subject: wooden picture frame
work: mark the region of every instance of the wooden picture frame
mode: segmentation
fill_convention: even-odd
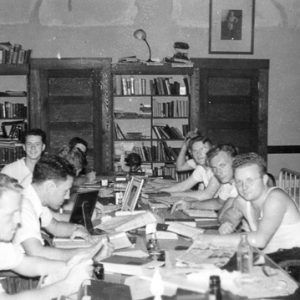
[[[254,48],[254,30],[255,8],[255,0],[210,0],[209,33],[209,54],[253,54]]]
[[[122,207],[122,211],[133,211],[135,208],[137,202],[140,195],[141,191],[144,181],[144,179],[138,178],[133,176],[128,184],[126,188],[122,202],[123,202]]]

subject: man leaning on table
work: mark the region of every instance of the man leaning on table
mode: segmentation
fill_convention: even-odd
[[[52,259],[67,260],[74,255],[88,250],[87,248],[81,249],[60,249],[52,247],[44,246],[41,231],[42,228],[54,236],[59,237],[72,237],[70,238],[80,237],[92,242],[91,237],[88,232],[83,226],[66,222],[56,220],[53,216],[51,210],[58,210],[67,196],[72,185],[75,174],[72,166],[69,162],[62,158],[54,155],[44,155],[37,163],[33,171],[32,184],[23,190],[23,198],[21,220],[21,226],[17,231],[14,242],[22,245],[26,253],[33,256],[39,256]]]
[[[280,249],[290,249],[294,247],[300,247],[300,214],[294,201],[281,189],[277,187],[269,187],[265,161],[257,153],[247,153],[236,156],[233,162],[234,178],[239,195],[235,200],[232,207],[238,212],[241,218],[243,217],[247,220],[250,230],[248,234],[248,241],[253,246],[262,249],[266,253],[276,252]],[[216,245],[227,245],[237,247],[240,240],[240,235],[236,233],[222,235],[212,234],[203,234],[197,238],[205,243]]]
[[[77,292],[82,282],[86,279],[90,278],[92,267],[92,261],[88,258],[89,253],[72,258],[69,262],[45,259],[46,258],[28,256],[22,252],[20,248],[11,242],[19,225],[22,196],[21,194],[22,188],[15,179],[4,174],[0,174],[0,270],[11,270],[26,277],[32,277],[49,275],[64,271],[64,274],[59,281],[46,287],[22,292],[12,295],[6,294],[0,283],[0,299],[31,299],[50,299],[65,294],[69,294]],[[99,250],[102,245],[98,245],[94,252]],[[102,250],[102,255],[106,254]]]

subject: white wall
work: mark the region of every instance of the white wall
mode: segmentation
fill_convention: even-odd
[[[249,58],[270,59],[269,104],[269,116],[268,145],[300,145],[300,98],[300,0],[256,0],[256,9],[254,55],[208,55],[209,9],[209,0],[203,0],[84,0],[1,0],[0,20],[2,41],[10,41],[14,43],[21,43],[24,47],[33,49],[32,57],[56,57],[58,53],[63,57],[112,57],[115,62],[122,56],[135,55],[142,59],[147,59],[147,50],[144,43],[133,38],[132,34],[135,29],[142,28],[146,30],[148,35],[148,40],[152,47],[153,57],[160,58],[173,55],[173,42],[178,41],[184,41],[190,44],[190,56],[195,57]],[[282,155],[269,155],[269,171],[276,175],[282,166],[290,166],[294,169],[300,170],[300,154],[294,155],[286,154]]]

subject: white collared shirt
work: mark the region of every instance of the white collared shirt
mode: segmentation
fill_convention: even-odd
[[[15,238],[13,243],[20,244],[30,238],[34,238],[39,239],[43,244],[43,240],[41,234],[41,227],[47,227],[51,222],[53,216],[49,208],[42,205],[41,201],[38,195],[32,185],[30,185],[23,190],[23,198],[21,214],[21,227],[17,230]]]
[[[235,198],[239,195],[238,194],[234,181],[232,181],[221,185],[215,196],[216,197],[217,197],[224,201],[228,200],[230,198]]]
[[[5,174],[18,180],[18,181],[23,187],[27,187],[31,183],[32,177],[32,173],[26,165],[25,162],[25,157],[24,157],[20,159],[3,167],[1,171],[1,173]]]

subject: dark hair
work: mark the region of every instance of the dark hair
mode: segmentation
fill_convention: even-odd
[[[233,169],[234,171],[239,167],[247,165],[256,165],[259,167],[261,175],[263,175],[267,173],[266,167],[266,163],[264,159],[259,155],[258,154],[253,152],[248,152],[250,153],[246,153],[238,155],[234,158],[233,163]]]
[[[32,183],[41,183],[47,180],[65,181],[67,178],[67,176],[75,177],[76,174],[73,166],[65,159],[56,155],[49,155],[49,154],[41,157],[36,164],[34,168],[33,173]]]
[[[129,166],[140,166],[142,162],[142,160],[139,154],[133,152],[133,153],[128,154],[128,155],[125,159],[126,165]]]
[[[200,135],[198,135],[194,137],[189,140],[188,145],[188,147],[191,151],[192,149],[192,147],[194,143],[198,142],[202,142],[203,144],[207,143],[211,148],[213,145],[212,141],[208,138],[208,137]]]
[[[26,132],[23,139],[24,139],[23,142],[25,145],[27,137],[32,135],[35,136],[40,136],[42,140],[43,144],[46,144],[46,134],[42,129],[36,128],[32,128],[34,129],[31,129],[27,131]]]
[[[227,153],[228,154],[232,157],[235,157],[238,153],[238,148],[234,146],[231,144],[220,144],[215,146],[207,152],[207,160],[209,164],[213,158],[222,151]]]
[[[80,169],[80,173],[87,165],[87,162],[86,155],[79,149],[75,147],[73,149],[69,149],[68,145],[66,149],[65,147],[62,151],[60,151],[58,155],[63,158],[66,159],[74,168],[76,172],[79,168]]]
[[[69,145],[70,149],[73,149],[74,148],[76,144],[83,144],[86,148],[87,150],[88,148],[88,143],[83,139],[79,137],[74,137],[69,141]]]

